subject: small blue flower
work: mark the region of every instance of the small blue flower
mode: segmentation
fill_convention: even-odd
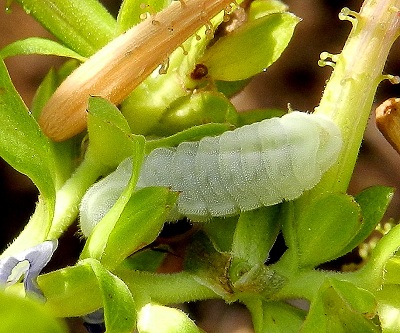
[[[48,240],[24,251],[16,255],[0,259],[0,286],[5,287],[14,284],[19,281],[22,275],[24,275],[24,282],[25,292],[31,292],[42,298],[44,298],[43,294],[39,288],[36,281],[40,273],[50,260],[58,244],[58,240]]]

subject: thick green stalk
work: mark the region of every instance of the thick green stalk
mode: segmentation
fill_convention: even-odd
[[[332,118],[342,131],[343,141],[342,151],[337,162],[323,178],[319,185],[312,191],[311,196],[315,196],[322,192],[329,191],[346,192],[355,164],[377,87],[381,80],[385,78],[382,73],[390,48],[400,33],[400,0],[366,0],[361,9],[360,13],[354,13],[345,8],[340,14],[339,18],[350,20],[354,26],[342,51],[339,55],[332,56],[326,53],[321,56],[322,62],[326,61],[324,55],[331,59],[334,64],[334,70],[328,82],[319,106],[315,109],[315,113],[324,114]]]
[[[378,84],[386,77],[382,73],[391,46],[400,33],[400,0],[366,0],[358,14],[346,9],[342,10],[339,18],[349,20],[353,23],[353,28],[342,51],[339,55],[330,55],[325,52],[321,56],[321,63],[333,65],[334,70],[327,84],[320,103],[314,112],[330,117],[341,129],[343,141],[343,147],[337,162],[333,166],[323,177],[320,183],[314,188],[306,193],[295,202],[295,215],[308,205],[313,198],[325,192],[346,192],[349,182],[351,178],[365,130]],[[300,272],[297,268],[296,258],[284,256],[285,262],[279,261],[275,267],[279,273],[293,281],[283,288],[277,297],[288,296],[305,297],[311,299],[315,294],[325,275],[318,271]],[[342,275],[343,280],[353,275]],[[306,281],[310,284],[308,288],[304,288]],[[296,248],[296,244],[291,244],[291,248]],[[304,294],[298,293],[304,290]]]
[[[164,305],[180,303],[190,301],[218,298],[218,295],[214,293],[211,289],[198,282],[190,273],[182,272],[171,274],[154,274],[149,272],[128,270],[122,269],[117,269],[114,273],[124,281],[133,293],[144,295],[154,301]]]

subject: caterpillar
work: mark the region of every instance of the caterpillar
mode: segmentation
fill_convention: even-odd
[[[310,189],[320,181],[322,174],[328,170],[338,158],[342,143],[340,129],[328,118],[322,115],[293,111],[280,118],[273,118],[235,129],[214,137],[207,137],[195,142],[184,142],[173,148],[156,148],[145,158],[139,177],[136,189],[152,186],[164,186],[180,193],[176,204],[170,213],[169,220],[176,220],[184,215],[193,221],[206,221],[212,217],[227,216],[297,198],[305,191]],[[82,231],[86,236],[91,230],[113,205],[121,194],[131,175],[133,162],[128,158],[120,164],[115,171],[91,187],[84,196],[80,208],[80,220]]]

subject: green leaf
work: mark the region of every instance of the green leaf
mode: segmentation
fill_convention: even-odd
[[[305,317],[305,313],[303,311],[283,302],[263,302],[263,332],[267,333],[298,333],[303,322]]]
[[[400,331],[400,285],[384,285],[382,289],[378,291],[377,297],[378,299],[378,308],[379,320],[381,324],[382,330],[385,333],[396,333]]]
[[[93,54],[116,36],[116,21],[97,0],[75,1],[71,0],[16,0],[21,4],[25,11],[31,15],[64,44],[82,56],[87,57]]]
[[[151,248],[139,251],[130,256],[126,258],[120,266],[125,269],[151,272],[155,272],[159,266],[160,266],[167,255],[167,253],[162,251],[155,251]]]
[[[8,45],[0,50],[0,56],[4,59],[8,57],[19,55],[29,55],[33,54],[48,55],[53,55],[57,56],[73,58],[83,62],[87,59],[74,51],[52,40],[47,39],[38,37],[31,37],[23,40],[19,40]]]
[[[282,232],[286,245],[288,249],[287,253],[291,253],[293,255],[297,257],[298,251],[297,236],[297,232],[296,228],[297,222],[295,219],[294,201],[291,201],[281,203],[281,212],[280,217],[282,228]]]
[[[380,332],[381,330],[369,319],[370,313],[365,313],[360,309],[370,309],[373,302],[373,296],[367,291],[359,288],[347,282],[327,279],[321,287],[316,298],[312,303],[305,322],[300,332],[303,333],[320,332],[335,333],[355,333]],[[352,307],[356,304],[356,308]]]
[[[124,259],[133,253],[154,241],[161,231],[170,210],[174,205],[178,194],[171,192],[168,188],[154,187],[142,189],[134,193],[126,205],[109,237],[100,260],[107,268],[113,268],[120,264]]]
[[[218,251],[225,252],[230,252],[232,248],[232,244],[235,231],[238,219],[238,216],[229,216],[231,217],[213,218],[208,222],[203,224],[202,229],[207,235],[212,242],[214,246]]]
[[[138,317],[138,333],[175,333],[179,332],[190,333],[202,333],[203,331],[195,325],[193,321],[189,319],[185,313],[178,309],[163,306],[152,303],[148,303],[139,310]]]
[[[331,260],[344,255],[352,250],[370,235],[382,218],[391,199],[393,194],[393,189],[381,186],[376,186],[365,190],[355,197],[355,202],[351,197],[338,194],[334,194],[321,197],[312,203],[300,218],[297,229],[299,232],[298,236],[300,260],[304,265],[308,262],[321,263]],[[307,257],[314,256],[314,260]],[[330,236],[335,234],[335,238]],[[312,254],[306,252],[310,250]],[[315,247],[314,251],[311,247]]]
[[[44,136],[35,120],[29,112],[21,98],[13,86],[3,61],[0,59],[0,156],[14,168],[29,177],[39,189],[41,193],[50,202],[55,198],[55,188],[53,178],[54,173],[51,148],[49,140]]]
[[[282,110],[278,109],[255,109],[253,110],[244,111],[239,113],[238,114],[239,117],[238,122],[238,127],[239,127],[261,121],[265,119],[269,119],[275,117],[279,117],[283,116],[286,112]]]
[[[160,136],[164,136],[171,135],[194,126],[209,123],[228,123],[236,125],[237,123],[238,114],[233,104],[222,94],[217,92],[203,91],[192,95],[181,97],[171,103],[159,121],[158,125],[153,128],[153,132]]]
[[[16,170],[28,176],[35,184],[38,188],[41,195],[37,209],[26,228],[3,255],[12,255],[46,240],[47,235],[51,226],[51,221],[53,216],[55,203],[55,167],[53,159],[53,154],[49,140],[44,136],[35,120],[29,112],[19,95],[12,84],[3,60],[0,60],[0,156]]]
[[[102,306],[102,296],[97,281],[97,279],[90,265],[78,264],[78,265],[66,267],[49,273],[40,275],[37,282],[46,299],[45,307],[49,309],[58,317],[74,317],[81,316],[94,311]]]
[[[42,304],[34,300],[10,294],[6,294],[2,291],[0,291],[0,319],[1,317],[0,333],[24,333],[28,332],[49,333],[67,333],[68,331],[66,325],[60,320],[56,318],[49,309],[45,309]]]
[[[340,297],[345,300],[352,309],[362,314],[366,317],[371,318],[375,315],[376,311],[377,303],[374,295],[369,291],[365,289],[359,287],[350,282],[332,278],[330,278],[330,282],[333,287]]]
[[[235,291],[246,294],[256,294],[268,297],[281,288],[284,279],[268,267],[264,265],[268,257],[269,252],[275,241],[280,229],[279,217],[280,209],[279,205],[266,207],[242,213],[239,218],[233,238],[231,253],[232,257],[229,269],[229,273],[230,281]]]
[[[177,273],[165,274],[156,273],[127,269],[122,267],[122,265],[116,269],[116,273],[128,286],[133,292],[135,296],[135,300],[143,295],[142,300],[150,299],[161,304],[173,304],[182,303],[190,301],[201,300],[216,298],[217,296],[212,290],[197,281],[189,272],[181,271]]]
[[[299,22],[299,18],[289,13],[277,13],[265,16],[240,26],[237,30],[226,36],[219,39],[214,45],[207,49],[201,62],[207,66],[209,75],[215,80],[232,81],[236,81],[246,79],[263,71],[279,58],[281,54],[288,44],[292,36],[295,26]]]
[[[131,293],[125,283],[120,279],[104,268],[101,263],[94,259],[89,258],[84,260],[81,264],[85,264],[90,265],[97,279],[100,289],[102,295],[105,321],[106,327],[108,333],[130,333],[134,331],[136,320],[135,304]]]
[[[92,97],[89,99],[88,118],[88,123],[89,141],[88,154],[90,158],[103,165],[110,170],[115,169],[120,163],[123,160],[132,154],[133,149],[133,142],[131,138],[131,132],[128,124],[125,119],[121,114],[116,106],[115,106],[107,100],[100,97]]]
[[[251,80],[252,79],[244,79],[246,80],[232,81],[226,81],[216,80],[215,83],[217,90],[222,93],[228,98],[230,98],[234,96],[244,89]]]
[[[288,6],[284,3],[278,0],[256,0],[251,3],[248,14],[248,19],[251,20],[257,19],[272,13],[283,12],[287,10]]]
[[[362,217],[362,224],[359,231],[347,246],[343,249],[342,253],[343,255],[349,252],[366,239],[374,230],[377,225],[382,219],[391,200],[394,194],[394,189],[389,187],[381,186],[374,186],[364,190],[355,197],[356,202],[358,203],[361,209]]]
[[[150,15],[153,15],[165,8],[170,4],[171,0],[149,0],[145,3],[141,0],[124,0],[121,5],[117,18],[118,26],[120,33],[124,32],[135,25],[142,21],[141,15],[146,13],[150,13]]]
[[[300,327],[304,320],[305,315],[305,311],[296,308],[284,302],[265,301],[261,299],[252,297],[253,298],[244,299],[243,302],[250,312],[252,317],[253,326],[256,333],[295,333],[299,332]]]
[[[394,255],[393,257],[388,260],[385,267],[384,280],[385,284],[396,284],[400,285],[400,258],[398,255]]]
[[[377,223],[380,222],[394,194],[395,189],[391,187],[381,186],[374,186],[366,189],[361,192],[357,195],[355,197],[356,202],[360,205],[363,215],[364,223],[368,222],[367,225],[372,224],[376,226]],[[369,221],[370,220],[376,222],[374,223]]]
[[[79,62],[75,60],[69,60],[62,65],[60,69],[57,70],[51,69],[42,81],[39,86],[32,101],[31,111],[36,120],[38,119],[43,108],[53,94],[61,83],[79,65]]]
[[[133,143],[132,147],[133,171],[132,175],[125,189],[118,200],[99,223],[95,227],[89,237],[81,254],[82,259],[90,257],[96,259],[100,259],[106,246],[107,246],[108,238],[115,226],[125,206],[129,200],[135,188],[141,166],[144,156],[144,138],[140,136],[132,136]]]
[[[334,259],[343,253],[343,251],[359,231],[361,227],[361,215],[360,208],[351,196],[343,194],[330,193],[316,198],[301,214],[297,222],[297,245],[299,262],[301,266],[316,266],[320,264]]]
[[[31,109],[32,114],[37,121],[43,108],[45,104],[46,104],[50,97],[55,91],[59,84],[58,82],[56,70],[51,69],[42,81],[37,90],[33,98]]]
[[[146,153],[150,152],[156,148],[163,147],[171,147],[176,146],[183,142],[188,141],[197,141],[207,136],[214,136],[219,135],[228,130],[233,130],[233,125],[224,123],[223,124],[215,123],[206,124],[193,127],[165,138],[147,141],[146,144]]]
[[[234,259],[244,259],[251,265],[263,265],[267,259],[270,250],[275,241],[280,229],[278,216],[280,210],[278,205],[274,206],[266,207],[242,213],[239,218],[233,239],[232,248],[231,252]]]

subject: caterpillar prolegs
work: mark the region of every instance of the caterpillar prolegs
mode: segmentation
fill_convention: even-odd
[[[293,111],[280,118],[273,118],[235,129],[214,137],[207,137],[195,142],[184,142],[173,148],[157,148],[146,157],[142,167],[136,189],[152,186],[164,186],[180,193],[176,205],[170,215],[170,221],[185,216],[194,221],[205,221],[212,217],[233,215],[263,206],[268,206],[287,200],[293,200],[318,183],[323,173],[328,170],[337,159],[342,143],[340,129],[328,118],[322,115]],[[84,196],[80,208],[82,232],[87,235],[118,199],[129,179],[132,171],[132,161],[127,159],[112,173],[91,187]]]

